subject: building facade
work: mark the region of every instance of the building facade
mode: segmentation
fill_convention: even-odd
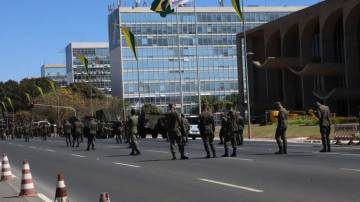
[[[41,66],[41,77],[47,78],[52,80],[58,85],[56,86],[63,87],[67,85],[66,77],[67,79],[66,70],[66,66],[63,64],[45,64]]]
[[[282,101],[287,108],[293,110],[306,110],[313,107],[316,101],[321,101],[330,106],[331,110],[339,115],[355,115],[359,111],[360,99],[360,2],[356,0],[327,0],[277,20],[248,31],[247,34],[248,58],[250,89],[250,102],[254,113],[261,113],[265,110],[271,108],[274,101]],[[242,52],[238,53],[240,75],[242,70]],[[242,33],[238,33],[238,47],[241,46]],[[240,81],[239,85],[242,90],[244,85]]]
[[[111,69],[109,53],[108,43],[104,42],[99,43],[91,42],[92,43],[84,42],[74,42],[69,44],[66,48],[66,66],[67,82],[68,84],[81,82],[84,83],[89,83],[100,90],[106,94],[111,94]],[[89,77],[87,74],[77,56],[82,53],[89,61],[88,69],[89,68]]]
[[[176,13],[163,18],[146,7],[136,7],[132,8],[120,7],[111,11],[108,17],[110,54],[112,70],[112,83],[113,95],[119,96],[134,104],[139,103],[153,103],[165,110],[168,103],[176,103],[179,108],[183,104],[183,112],[187,114],[198,113],[199,91],[201,96],[214,96],[218,99],[224,99],[227,95],[238,93],[238,77],[237,64],[236,33],[242,31],[242,24],[232,7],[199,7],[195,9],[191,7],[179,7]],[[299,9],[291,7],[247,7],[245,15],[248,19],[244,28],[249,29],[288,14]],[[125,40],[119,30],[118,26],[126,26],[135,34],[138,61],[136,61]]]

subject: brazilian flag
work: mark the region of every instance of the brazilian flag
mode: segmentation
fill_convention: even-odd
[[[239,0],[231,0],[232,5],[235,11],[239,17],[241,21],[244,21],[243,14],[242,16],[241,6]]]
[[[88,63],[88,59],[82,54],[80,54],[77,56],[80,61],[80,63],[84,66],[84,70],[85,70],[87,74],[89,74]]]
[[[175,11],[171,6],[171,0],[154,0],[151,6],[151,10],[160,14],[161,17],[166,17],[166,15],[170,14],[175,12]]]
[[[123,25],[120,29],[124,36],[129,47],[132,51],[136,60],[138,60],[135,46],[135,37],[133,33],[127,28],[124,26]]]

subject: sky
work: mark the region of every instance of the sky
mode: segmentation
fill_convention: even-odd
[[[65,46],[71,42],[87,42],[108,41],[107,26],[107,5],[118,1],[114,0],[1,0],[0,9],[0,81],[14,80],[18,81],[26,77],[40,77],[40,66],[45,63],[65,63]],[[319,0],[244,0],[246,5],[289,6],[307,6],[319,2]],[[218,0],[197,0],[197,6],[213,6],[217,5]],[[126,6],[132,6],[135,0],[123,0]],[[226,6],[230,6],[230,0],[225,0]],[[146,0],[149,6],[153,0]]]

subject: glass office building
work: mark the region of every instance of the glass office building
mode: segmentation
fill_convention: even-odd
[[[59,87],[63,87],[67,85],[66,78],[66,66],[63,64],[45,64],[41,66],[41,77],[47,78],[53,80]]]
[[[111,70],[108,43],[104,42],[74,42],[69,44],[66,48],[66,64],[67,82],[68,84],[81,82],[84,83],[91,83],[95,87],[102,91],[106,94],[111,94]],[[89,70],[90,78],[86,73],[83,66],[80,62],[77,55],[82,54],[87,58],[89,62]]]
[[[140,103],[150,103],[158,105],[163,109],[170,103],[176,103],[179,108],[183,102],[183,112],[187,114],[198,113],[198,94],[200,88],[200,96],[214,96],[221,100],[227,95],[238,93],[238,79],[236,45],[236,33],[241,32],[243,27],[232,7],[197,7],[195,11],[194,7],[180,7],[177,12],[163,18],[146,7],[120,7],[111,11],[108,17],[110,54],[112,70],[112,83],[113,95],[120,96],[134,105],[139,102],[140,96]],[[277,19],[299,9],[295,7],[247,7],[245,15],[246,21],[245,28],[249,29],[270,21]],[[127,27],[135,34],[138,58],[137,62],[119,30],[118,25]]]

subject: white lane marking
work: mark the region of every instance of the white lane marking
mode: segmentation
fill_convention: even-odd
[[[50,149],[46,149],[46,151],[51,152],[55,152],[55,150]]]
[[[158,153],[163,153],[167,154],[170,153],[166,151],[152,150],[144,150],[146,151]]]
[[[341,168],[341,170],[349,171],[360,172],[360,169],[355,169],[345,168]]]
[[[141,166],[134,165],[122,163],[117,162],[113,162],[113,164],[124,166],[132,167],[136,168],[140,168]]]
[[[37,147],[33,146],[28,147],[32,149],[37,149]]]
[[[347,156],[360,156],[360,154],[342,154],[340,155]]]
[[[240,158],[234,157],[230,157],[227,159],[231,159],[245,161],[254,161],[254,159]],[[224,159],[226,159],[225,157]]]
[[[198,178],[198,180],[211,183],[221,185],[230,187],[244,190],[253,192],[260,193],[265,192],[262,190],[256,189],[248,187],[241,186],[227,183],[212,180],[203,178]]]
[[[81,158],[85,158],[87,156],[84,156],[76,154],[70,154],[73,156]]]
[[[52,200],[47,197],[43,194],[42,193],[38,193],[38,197],[45,202],[54,202]]]
[[[21,147],[25,146],[21,144],[17,144],[17,146]]]

